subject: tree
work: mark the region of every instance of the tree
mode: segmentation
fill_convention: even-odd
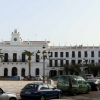
[[[99,71],[99,66],[98,66],[94,64],[88,64],[88,66],[90,73],[92,73],[94,76],[97,75],[98,69]]]
[[[69,68],[70,70],[69,65],[65,65],[67,64],[63,65],[65,71],[67,75],[68,74]]]
[[[33,56],[34,52],[29,52],[31,51],[24,50],[24,52],[22,52],[28,56],[29,64],[29,78],[30,80],[30,76],[31,66],[31,56]]]

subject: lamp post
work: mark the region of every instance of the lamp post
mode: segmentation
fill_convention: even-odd
[[[47,54],[45,45],[42,47],[43,49],[42,55],[43,54],[41,58],[43,59],[43,83],[45,83],[45,59],[47,59]],[[50,58],[51,54],[51,53],[49,49],[48,55]],[[37,54],[40,55],[40,51],[38,49]]]
[[[82,75],[86,74],[85,73],[85,69],[84,64],[86,64],[85,58],[84,61],[81,62],[82,67],[80,67],[81,69]]]

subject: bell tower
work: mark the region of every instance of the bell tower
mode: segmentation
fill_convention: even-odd
[[[21,43],[22,42],[23,42],[20,36],[20,34],[17,29],[14,29],[14,32],[12,32],[11,37],[10,45],[20,45]]]

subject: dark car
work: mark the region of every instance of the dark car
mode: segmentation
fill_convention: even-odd
[[[54,76],[49,79],[56,80],[60,77],[58,76]]]
[[[18,76],[10,76],[4,79],[11,80],[18,80]]]
[[[94,89],[98,91],[99,91],[100,87],[100,79],[88,79],[87,82],[91,85],[91,89],[94,90]]]
[[[62,91],[59,89],[58,89],[51,85],[47,83],[29,83],[31,84],[27,84],[22,90],[20,94],[21,99],[26,99],[26,100],[30,99],[34,100],[32,99],[38,100],[36,99],[43,100],[53,98],[61,98]]]

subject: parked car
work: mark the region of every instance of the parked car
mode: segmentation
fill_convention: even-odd
[[[34,77],[36,77],[38,81],[43,80],[43,77],[41,75],[37,75]]]
[[[54,76],[49,79],[56,80],[60,77],[58,76]]]
[[[16,94],[12,92],[7,91],[3,90],[0,86],[0,100],[18,100]]]
[[[100,90],[100,79],[88,79],[87,82],[91,85],[91,89],[94,90],[94,89],[98,91]]]
[[[31,76],[31,79],[32,81],[37,80],[37,77],[33,76]]]
[[[85,79],[87,79],[85,80],[90,79],[94,78],[93,74],[85,74]]]
[[[53,98],[61,98],[62,93],[61,90],[56,88],[50,84],[46,83],[30,83],[28,84],[21,90],[20,95],[21,99],[28,99],[26,100],[30,99],[34,99],[37,100],[38,99],[43,100]]]
[[[100,74],[95,77],[96,78],[100,79]]]
[[[24,77],[20,76],[10,76],[6,78],[3,79],[10,80],[22,80],[20,79],[24,80]]]
[[[77,94],[78,93],[89,93],[89,92],[91,89],[91,87],[86,81],[83,77],[74,75],[60,75],[57,81],[57,88],[62,90],[63,93],[69,93],[73,95],[73,96]]]
[[[18,76],[10,76],[4,79],[11,80],[18,80]]]

